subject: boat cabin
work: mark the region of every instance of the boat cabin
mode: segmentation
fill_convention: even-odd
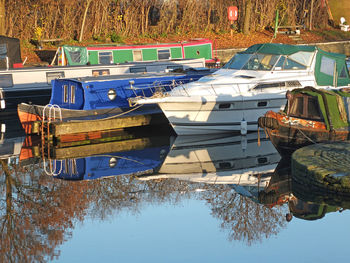
[[[350,124],[350,88],[345,88],[338,90],[332,90],[316,89],[308,87],[303,89],[296,89],[290,92],[288,91],[286,95],[287,99],[287,103],[285,109],[285,113],[290,117],[291,117],[313,121],[324,122],[328,130],[333,129],[339,129],[348,128]]]
[[[139,96],[148,97],[159,91],[168,91],[175,86],[197,80],[201,77],[210,73],[212,71],[205,68],[182,73],[165,73],[143,74],[127,74],[115,76],[106,76],[64,79],[56,79],[52,81],[52,90],[50,104],[56,104],[62,108],[80,110],[93,110],[119,107],[122,108],[129,108],[129,98]]]
[[[186,41],[175,43],[164,43],[141,45],[119,45],[113,46],[109,45],[89,46],[85,47],[64,45],[58,48],[56,55],[52,64],[56,64],[60,66],[71,65],[84,65],[88,64],[93,65],[104,65],[130,62],[149,61],[163,61],[175,59],[198,58],[204,58],[207,63],[214,63],[212,41],[207,39],[198,39],[196,40]]]
[[[223,66],[224,69],[260,71],[276,71],[274,72],[284,71],[288,72],[295,71],[314,71],[315,80],[318,86],[331,86],[335,87],[340,86],[345,86],[350,84],[349,70],[346,61],[346,56],[341,54],[326,52],[316,46],[296,45],[285,45],[270,43],[263,44],[257,44],[250,47],[242,52],[238,52],[227,64]]]

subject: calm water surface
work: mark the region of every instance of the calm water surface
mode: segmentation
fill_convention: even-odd
[[[347,249],[350,239],[350,217],[348,201],[335,196],[316,194],[293,181],[290,169],[290,160],[281,160],[279,155],[264,134],[252,133],[246,136],[228,135],[175,137],[171,132],[130,132],[121,140],[106,140],[102,143],[75,146],[63,145],[49,147],[34,137],[25,137],[15,122],[8,122],[0,143],[1,171],[1,201],[0,206],[1,262],[282,262],[343,262],[348,260]],[[286,221],[286,214],[293,214],[291,221]]]

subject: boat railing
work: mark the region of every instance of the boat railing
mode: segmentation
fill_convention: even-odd
[[[188,83],[180,83],[172,88],[171,95],[178,96],[186,96],[188,97],[194,95],[215,95],[213,96],[225,95],[229,93],[241,95],[253,92],[263,92],[276,91],[283,92],[296,88],[302,87],[299,81],[286,81],[282,80],[284,81],[251,83],[252,82],[230,83],[216,83],[218,84],[206,83],[197,81]]]
[[[174,80],[168,81],[161,82],[163,81],[155,81],[152,83],[148,84],[134,85],[134,81],[130,81],[130,87],[125,89],[127,90],[131,90],[134,94],[135,97],[146,97],[164,95],[165,93],[170,91],[174,89],[175,87],[183,85],[188,82],[192,80],[191,78],[187,79],[182,79],[178,81]]]
[[[209,94],[217,96],[221,94],[227,94],[228,89],[233,89],[235,93],[240,94],[242,93],[242,88],[243,86],[247,87],[247,85],[251,85],[250,83],[228,84],[212,84],[192,83],[181,83],[175,87],[172,88],[172,94],[178,96],[185,96],[190,97],[194,92],[199,91]]]

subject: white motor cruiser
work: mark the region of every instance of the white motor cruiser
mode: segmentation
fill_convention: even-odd
[[[152,98],[142,98],[137,100],[137,104],[146,104],[157,103],[166,116],[178,135],[202,134],[240,131],[243,135],[249,130],[258,130],[257,122],[258,117],[270,110],[277,111],[286,104],[285,94],[287,90],[306,87],[323,88],[349,85],[349,74],[345,60],[345,55],[326,52],[315,46],[277,44],[268,43],[254,45],[242,52],[237,53],[223,68],[192,83],[178,86],[171,91]]]

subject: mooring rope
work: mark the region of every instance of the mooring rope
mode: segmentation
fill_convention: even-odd
[[[314,144],[316,144],[316,142],[314,141],[305,134],[302,130],[297,127],[296,128],[301,134],[305,136],[305,138],[306,138],[311,142]]]
[[[142,106],[144,105],[140,105],[127,111],[123,112],[119,114],[114,115],[104,118],[92,120],[88,120],[91,121],[98,121],[110,119],[116,118],[122,116],[131,112],[135,110],[136,110]],[[83,120],[70,120],[67,122],[80,122]]]

